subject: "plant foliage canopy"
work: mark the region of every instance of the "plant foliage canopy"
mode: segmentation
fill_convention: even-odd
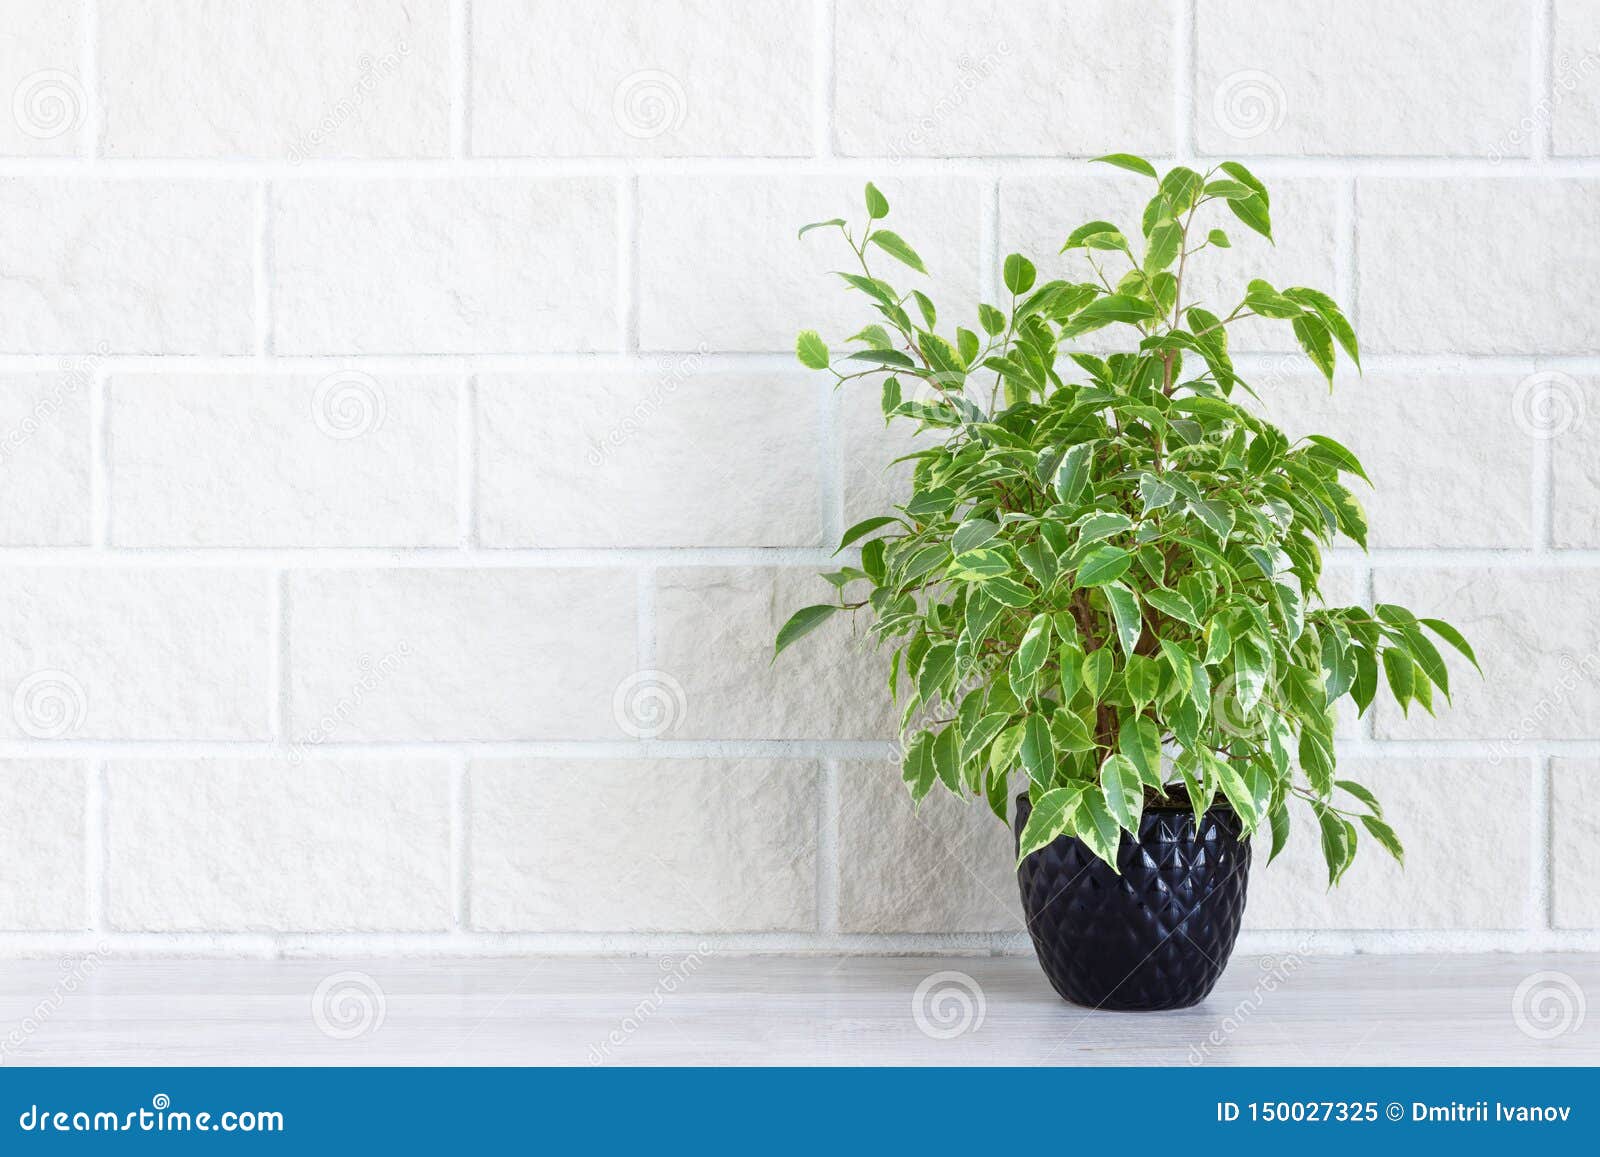
[[[1383,687],[1405,711],[1451,695],[1442,646],[1478,663],[1467,641],[1447,623],[1393,605],[1326,607],[1319,588],[1324,552],[1340,534],[1365,548],[1367,522],[1351,485],[1369,482],[1355,454],[1330,437],[1290,438],[1239,403],[1253,392],[1229,356],[1228,326],[1251,316],[1283,321],[1330,386],[1340,351],[1359,368],[1357,337],[1335,301],[1318,290],[1253,280],[1231,309],[1184,300],[1185,276],[1197,257],[1230,247],[1224,229],[1196,224],[1221,213],[1271,239],[1269,191],[1247,168],[1230,161],[1205,174],[1121,154],[1099,160],[1144,175],[1155,185],[1136,236],[1098,219],[1072,230],[1061,251],[1083,251],[1094,280],[1039,282],[1035,265],[1019,253],[1004,259],[1005,306],[980,304],[976,327],[940,331],[935,304],[920,291],[900,292],[875,269],[885,259],[925,273],[917,251],[883,223],[890,204],[871,183],[859,235],[842,218],[803,227],[842,235],[853,265],[838,275],[877,315],[836,354],[814,330],[798,336],[798,360],[845,383],[879,378],[885,420],[912,422],[926,436],[913,453],[912,494],[902,506],[848,528],[839,547],[853,562],[825,576],[838,597],[797,611],[777,635],[778,652],[839,614],[863,614],[889,657],[888,690],[902,705],[903,776],[918,801],[937,785],[960,796],[982,796],[1004,821],[1012,771],[1025,770],[1033,811],[1020,843],[1022,856],[1067,833],[1114,866],[1121,830],[1136,831],[1147,797],[1186,798],[1197,817],[1223,797],[1250,833],[1267,826],[1275,857],[1289,836],[1291,802],[1316,824],[1332,885],[1349,866],[1362,831],[1399,859],[1403,849],[1371,791],[1335,772],[1335,705],[1346,696],[1364,713]],[[1128,336],[1123,352],[1095,356],[1077,347],[1081,336],[1109,328]]]

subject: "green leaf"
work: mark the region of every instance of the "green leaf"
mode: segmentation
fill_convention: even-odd
[[[830,363],[829,349],[815,330],[804,330],[797,336],[796,351],[798,360],[809,369],[827,369]]]
[[[1075,503],[1083,492],[1089,480],[1090,467],[1095,446],[1093,442],[1084,442],[1072,446],[1066,451],[1057,470],[1054,484],[1057,494],[1063,502]]]
[[[1332,298],[1319,291],[1303,287],[1291,287],[1284,291],[1284,296],[1311,306],[1326,324],[1358,369],[1360,365],[1359,348],[1354,330]]]
[[[846,356],[843,361],[860,362],[901,369],[915,369],[917,364],[910,356],[898,350],[873,348],[854,352]]]
[[[1226,232],[1221,229],[1213,229],[1209,231],[1207,238],[1207,243],[1214,247],[1227,249],[1231,247],[1231,243]]]
[[[1031,676],[1042,668],[1050,653],[1051,637],[1051,616],[1047,613],[1038,613],[1030,622],[1023,635],[1016,654],[1018,668],[1022,675]]]
[[[1093,750],[1097,746],[1082,719],[1069,709],[1062,709],[1056,711],[1050,718],[1050,728],[1053,741],[1058,751],[1081,752]]]
[[[959,730],[955,724],[949,724],[939,734],[933,745],[933,757],[937,776],[947,789],[954,794],[961,795],[963,787],[960,776]]]
[[[1157,171],[1149,161],[1135,155],[1123,153],[1116,153],[1093,158],[1091,163],[1104,163],[1143,175],[1153,179],[1157,179]]]
[[[1153,274],[1168,268],[1178,256],[1181,249],[1184,236],[1182,226],[1170,219],[1162,219],[1149,234],[1143,267],[1147,273]]]
[[[1285,803],[1281,800],[1274,804],[1269,814],[1269,820],[1272,836],[1272,843],[1268,861],[1269,865],[1279,855],[1287,844],[1290,828],[1289,812]]]
[[[1019,841],[1019,862],[1037,850],[1051,843],[1067,830],[1073,812],[1085,790],[1084,786],[1079,784],[1046,791],[1033,806]]]
[[[990,579],[983,583],[982,589],[984,593],[1009,607],[1020,608],[1032,605],[1036,596],[1024,586],[1011,578],[999,577]]]
[[[1394,698],[1404,713],[1408,714],[1408,704],[1416,696],[1415,666],[1409,653],[1401,648],[1392,646],[1382,651],[1382,660],[1385,676]]]
[[[1303,315],[1293,319],[1292,325],[1293,331],[1303,350],[1331,385],[1334,375],[1334,351],[1332,335],[1327,325],[1319,316]]]
[[[1469,660],[1481,674],[1481,668],[1470,645],[1456,629],[1445,621],[1433,618],[1423,618],[1418,620]]]
[[[847,224],[844,218],[834,218],[829,220],[810,223],[803,226],[799,229],[797,236],[803,238],[808,232],[819,228],[830,227],[842,227]]]
[[[1367,815],[1360,818],[1363,825],[1393,857],[1399,864],[1404,865],[1404,849],[1398,837],[1391,827],[1382,820],[1374,816]]]
[[[1003,265],[1003,280],[1006,287],[1013,295],[1025,294],[1034,284],[1036,279],[1036,269],[1031,261],[1019,254],[1012,253],[1005,258]]]
[[[946,690],[953,680],[956,666],[956,646],[951,643],[942,643],[928,649],[917,672],[916,681],[918,691],[924,701],[930,701],[938,694]]]
[[[918,272],[926,274],[927,270],[922,260],[912,247],[894,232],[887,230],[879,230],[872,233],[869,238],[870,242],[877,245],[890,255]]]
[[[927,732],[919,732],[904,752],[902,763],[903,778],[910,788],[913,799],[919,801],[926,796],[938,777],[933,756],[933,736]]]
[[[1107,807],[1103,793],[1085,790],[1072,810],[1072,827],[1075,835],[1098,857],[1118,872],[1117,853],[1122,829]]]
[[[1082,548],[1092,543],[1132,529],[1135,525],[1132,519],[1122,513],[1098,511],[1092,514],[1084,520],[1079,530],[1078,545]]]
[[[1084,332],[1088,329],[1115,322],[1134,324],[1156,318],[1159,314],[1157,307],[1148,301],[1125,294],[1113,294],[1103,296],[1088,304],[1073,317],[1070,328],[1076,332]]]
[[[1139,772],[1126,755],[1112,754],[1107,757],[1100,767],[1101,789],[1109,812],[1120,826],[1131,833],[1137,833],[1139,821],[1142,814],[1144,791]]]
[[[1258,196],[1237,200],[1228,200],[1226,203],[1235,216],[1254,231],[1272,241],[1269,207],[1265,199]]]
[[[979,517],[972,517],[963,522],[956,530],[951,539],[951,549],[954,554],[959,555],[982,546],[994,538],[999,530],[998,524],[991,520]]]
[[[1160,788],[1165,780],[1162,774],[1160,730],[1155,721],[1145,715],[1132,718],[1124,719],[1118,734],[1118,749],[1122,756],[1129,761],[1140,781],[1153,787]]]
[[[1228,504],[1219,500],[1191,500],[1188,505],[1198,518],[1222,540],[1226,541],[1234,528],[1235,516],[1233,510]]]
[[[986,304],[979,304],[979,311],[980,323],[987,334],[991,336],[997,336],[1003,333],[1007,325],[1005,315],[994,306]]]
[[[1048,788],[1052,784],[1056,768],[1054,751],[1048,721],[1041,715],[1031,715],[1024,721],[1020,756],[1031,780],[1042,787]]]
[[[962,740],[961,761],[965,763],[975,760],[1006,725],[1010,715],[1003,712],[993,712],[982,716],[975,720],[970,727],[965,728]]]
[[[842,537],[839,548],[833,553],[837,554],[875,530],[890,524],[897,523],[898,519],[892,516],[878,516],[861,521],[849,528]]]
[[[1140,476],[1138,487],[1143,504],[1143,513],[1147,514],[1153,510],[1165,508],[1175,500],[1177,492],[1174,487],[1152,474],[1145,473]]]
[[[1200,620],[1193,607],[1180,594],[1158,587],[1144,591],[1145,601],[1162,613],[1198,629],[1202,626]]]
[[[1116,225],[1108,221],[1096,220],[1081,225],[1070,234],[1060,250],[1063,253],[1073,249],[1084,247],[1127,249],[1127,243],[1120,230]]]
[[[1130,566],[1132,557],[1129,551],[1112,545],[1101,545],[1092,550],[1080,561],[1075,579],[1077,587],[1090,587],[1112,582],[1126,573]]]
[[[1371,485],[1371,481],[1355,454],[1342,444],[1326,435],[1308,435],[1306,440],[1313,445],[1312,455],[1331,462],[1344,471],[1355,475]]]
[[[1104,584],[1103,589],[1111,609],[1116,628],[1117,637],[1125,655],[1132,655],[1142,633],[1142,621],[1138,599],[1132,589],[1121,583],[1112,581]],[[1094,585],[1084,582],[1082,577],[1084,572],[1079,570],[1079,585]],[[1126,552],[1120,552],[1126,564]],[[1102,548],[1109,550],[1118,550],[1118,548]]]
[[[876,220],[886,217],[889,212],[889,202],[873,183],[868,182],[865,187],[865,202],[869,220]]]
[[[1109,647],[1101,647],[1087,654],[1083,660],[1082,669],[1083,682],[1092,697],[1098,700],[1110,681],[1114,670],[1114,657]]]
[[[836,605],[824,604],[805,607],[795,612],[777,633],[773,659],[791,644],[820,626],[842,608]]]
[[[1355,849],[1355,829],[1348,822],[1324,806],[1313,804],[1321,832],[1321,844],[1329,875],[1329,887],[1334,886],[1346,871],[1353,857]]]
[[[1222,792],[1239,817],[1246,831],[1253,831],[1262,818],[1257,811],[1255,795],[1239,771],[1231,761],[1218,759],[1214,765]]]
[[[1347,780],[1337,780],[1336,785],[1359,800],[1370,809],[1373,814],[1381,817],[1383,813],[1380,803],[1370,790],[1355,781]]]

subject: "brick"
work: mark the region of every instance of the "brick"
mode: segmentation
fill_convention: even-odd
[[[0,543],[7,545],[84,545],[90,541],[90,374],[76,365],[53,374],[0,375],[0,483],[10,499],[0,508]]]
[[[405,376],[348,369],[322,375],[264,376],[145,375],[113,378],[110,383],[112,540],[120,546],[444,546],[456,543],[456,382],[446,378]]]
[[[473,5],[472,146],[477,155],[579,156],[590,155],[799,155],[810,151],[811,10],[779,0],[622,0],[611,4],[575,6],[552,0],[481,0]]]
[[[254,194],[247,185],[223,181],[13,177],[0,179],[0,252],[6,253],[6,277],[0,280],[0,314],[8,320],[0,339],[2,353],[242,354],[250,351],[254,336]]]
[[[1588,304],[1600,290],[1600,182],[1575,179],[1362,179],[1358,183],[1358,234],[1359,326],[1368,348],[1380,352],[1473,354],[1590,352],[1600,337],[1600,324]]]
[[[1025,932],[1016,877],[1013,838],[983,801],[962,802],[940,789],[915,807],[895,762],[850,763],[841,766],[839,789],[839,923],[841,931],[853,933]]]
[[[1196,14],[1197,47],[1195,109],[1197,136],[1201,151],[1216,155],[1527,155],[1527,143],[1515,137],[1519,119],[1527,113],[1531,30],[1528,8],[1518,0],[1428,0],[1400,6],[1373,0],[1347,0],[1334,12],[1309,0],[1285,0],[1266,9],[1245,0],[1200,0]],[[1443,26],[1452,30],[1447,42],[1438,35]]]
[[[1556,547],[1600,547],[1600,466],[1596,460],[1600,450],[1600,382],[1590,376],[1576,376],[1556,369],[1533,372],[1519,381],[1513,397],[1516,428],[1523,438],[1505,440],[1513,445],[1550,439],[1552,538]]]
[[[473,763],[470,774],[472,921],[474,928],[498,931],[693,931],[710,933],[815,929],[816,917],[817,767],[808,761],[726,760],[489,761]]]
[[[877,156],[1090,155],[1112,151],[1169,152],[1174,144],[1171,88],[1176,74],[1175,4],[1167,0],[1143,5],[1138,18],[1129,20],[1125,6],[1106,0],[1089,0],[1064,6],[1043,0],[942,0],[911,6],[888,0],[858,0],[838,6],[835,48],[837,142],[844,154]]]
[[[1600,769],[1593,760],[1557,759],[1552,762],[1551,821],[1552,838],[1553,922],[1557,928],[1600,928],[1600,898],[1593,885],[1600,866]]]
[[[7,760],[0,763],[0,838],[7,850],[8,868],[0,882],[0,930],[79,930],[88,924],[86,885],[85,777],[83,764],[46,760]]]
[[[540,352],[610,348],[617,342],[615,183],[597,178],[515,179],[464,179],[306,181],[277,185],[272,189],[275,352],[288,354]]]
[[[646,177],[639,182],[639,333],[642,348],[668,350],[793,351],[798,330],[814,327],[835,343],[877,318],[868,299],[829,274],[855,260],[835,230],[820,230],[796,241],[797,228],[810,222],[846,216],[858,225],[863,217],[863,179],[788,176]],[[978,286],[978,184],[960,177],[879,181],[892,206],[885,226],[899,233],[921,256],[933,279],[924,278],[886,255],[872,257],[874,271],[902,290],[922,287],[948,316],[973,316]]]
[[[1531,773],[1526,760],[1466,760],[1435,757],[1425,760],[1370,758],[1340,760],[1340,775],[1371,788],[1406,849],[1404,870],[1362,829],[1358,837],[1357,857],[1337,888],[1329,890],[1315,819],[1308,808],[1292,807],[1290,843],[1281,857],[1267,867],[1265,841],[1257,841],[1245,921],[1247,928],[1340,930],[1519,929],[1527,924],[1531,854]]]
[[[1232,248],[1204,250],[1186,265],[1183,299],[1225,317],[1242,299],[1247,282],[1262,277],[1280,288],[1298,284],[1335,294],[1338,200],[1341,194],[1336,183],[1312,179],[1268,179],[1275,246],[1243,225],[1223,205],[1208,206],[1196,216],[1192,231],[1197,241],[1212,227],[1227,232]],[[1091,220],[1112,220],[1136,246],[1140,243],[1142,213],[1155,188],[1148,179],[1130,174],[1093,172],[1084,176],[1003,178],[1000,187],[1000,248],[996,261],[1015,251],[1029,257],[1040,270],[1040,279],[1098,280],[1082,252],[1059,255],[1062,244],[1075,228]],[[1229,326],[1230,347],[1237,351],[1299,351],[1288,322],[1246,318]],[[1084,338],[1084,345],[1098,349],[1132,348],[1138,337],[1131,327],[1113,326]],[[1113,280],[1127,270],[1127,260],[1111,253],[1096,256]]]
[[[199,0],[153,8],[136,0],[106,0],[100,6],[98,45],[101,95],[105,106],[101,137],[105,154],[114,157],[286,157],[294,161],[327,157],[412,157],[445,155],[449,143],[449,0],[279,0],[267,7],[244,0]]]
[[[774,638],[781,625],[800,607],[831,600],[833,590],[809,571],[797,568],[707,568],[665,568],[656,575],[656,666],[675,688],[675,724],[667,737],[679,739],[871,739],[892,737],[898,716],[887,693],[888,653],[875,652],[863,629],[853,633],[848,617],[838,616],[772,660]]]
[[[112,926],[125,931],[423,931],[447,929],[452,920],[448,767],[441,761],[340,759],[305,761],[248,759],[115,761],[108,765],[109,909]]]
[[[311,744],[364,739],[622,739],[628,736],[618,719],[625,682],[637,672],[635,578],[625,570],[553,569],[412,569],[344,572],[302,571],[289,577],[290,722],[293,739]]]
[[[1481,679],[1464,659],[1450,659],[1455,652],[1440,648],[1450,664],[1454,706],[1436,703],[1437,720],[1414,708],[1408,720],[1387,701],[1377,705],[1377,733],[1381,738],[1493,740],[1496,753],[1509,754],[1518,742],[1533,739],[1587,738],[1600,732],[1600,631],[1591,612],[1600,596],[1600,575],[1587,569],[1404,569],[1375,573],[1375,592],[1379,601],[1401,603],[1420,615],[1445,619],[1463,633],[1474,648],[1487,675]]]
[[[805,372],[707,372],[696,353],[664,362],[660,373],[486,375],[477,382],[479,533],[485,546],[616,547],[717,546],[810,546],[822,543],[823,446],[820,401],[828,384]]]
[[[11,710],[0,711],[0,736],[18,739],[127,739],[256,740],[268,738],[270,624],[268,575],[232,569],[74,567],[62,566],[0,570],[0,633],[9,643],[0,653],[0,693],[8,698]]]
[[[1533,542],[1532,496],[1535,438],[1517,435],[1508,421],[1516,411],[1519,388],[1516,375],[1396,374],[1381,372],[1341,376],[1331,394],[1323,378],[1296,373],[1251,379],[1262,400],[1245,402],[1295,438],[1314,433],[1332,436],[1359,455],[1374,486],[1346,478],[1367,513],[1370,545],[1377,547],[1528,547]]]
[[[5,0],[0,5],[0,21],[7,33],[0,41],[0,94],[9,97],[8,115],[0,118],[0,156],[66,156],[80,153],[84,135],[82,129],[89,111],[87,93],[81,74],[84,34],[82,5],[64,3],[40,3],[35,0]]]

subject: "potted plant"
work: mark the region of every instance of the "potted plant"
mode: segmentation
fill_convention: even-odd
[[[1063,251],[1084,251],[1095,280],[1038,282],[1035,264],[1015,253],[1004,260],[1005,305],[980,304],[975,326],[940,330],[934,303],[920,291],[899,292],[874,269],[880,257],[926,272],[913,246],[882,224],[890,205],[871,183],[859,233],[840,218],[802,228],[839,232],[852,253],[841,279],[877,314],[836,357],[814,330],[799,334],[799,361],[844,383],[881,378],[883,414],[932,435],[914,451],[911,496],[901,507],[850,526],[839,545],[860,557],[824,577],[838,592],[832,601],[799,609],[777,634],[777,653],[839,613],[862,616],[888,656],[888,692],[902,703],[903,778],[918,801],[937,785],[959,796],[982,796],[1004,823],[1015,773],[1027,777],[1014,814],[1022,899],[1041,964],[1062,997],[1092,1007],[1148,1009],[1190,1006],[1211,991],[1233,947],[1244,905],[1252,836],[1270,831],[1270,859],[1284,848],[1297,809],[1316,827],[1332,886],[1349,867],[1362,833],[1398,859],[1404,853],[1376,797],[1335,772],[1334,706],[1347,695],[1364,713],[1384,684],[1403,710],[1451,693],[1439,642],[1477,661],[1454,627],[1393,605],[1328,607],[1321,600],[1322,551],[1340,534],[1365,547],[1366,521],[1348,480],[1368,480],[1354,453],[1327,436],[1292,439],[1251,413],[1244,399],[1255,394],[1229,358],[1228,326],[1251,316],[1283,320],[1331,388],[1337,349],[1359,367],[1358,341],[1339,306],[1322,291],[1252,281],[1237,304],[1187,300],[1185,272],[1230,245],[1217,211],[1271,239],[1269,191],[1245,166],[1228,162],[1204,174],[1119,153],[1099,160],[1149,177],[1156,187],[1135,233],[1096,219],[1067,234]],[[1112,327],[1128,337],[1122,352],[1095,355],[1078,347],[1082,335]]]

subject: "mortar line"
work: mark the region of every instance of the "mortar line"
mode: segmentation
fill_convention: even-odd
[[[812,95],[812,150],[816,156],[826,158],[834,157],[833,125],[835,109],[835,64],[836,10],[834,0],[814,0],[812,15],[812,41],[814,54],[811,71]]]
[[[85,814],[84,819],[86,910],[89,930],[101,933],[107,930],[110,847],[109,840],[108,793],[106,782],[106,769],[103,761],[95,760],[85,765]]]
[[[1195,89],[1197,84],[1198,26],[1196,0],[1180,0],[1175,9],[1174,49],[1174,146],[1179,162],[1191,165],[1196,155]]]
[[[819,448],[821,521],[823,534],[822,548],[830,548],[842,538],[845,527],[845,513],[843,401],[839,389],[827,381],[819,381],[817,385],[821,444]]]
[[[103,115],[101,109],[101,87],[99,81],[99,6],[97,0],[83,0],[81,7],[83,23],[82,41],[80,45],[80,63],[83,74],[80,81],[84,94],[85,106],[77,145],[89,168],[93,169],[101,151],[101,137],[103,130]]]
[[[980,187],[979,208],[979,260],[981,301],[1000,302],[1001,252],[1001,223],[1000,177],[994,174]]]
[[[1553,146],[1554,90],[1554,0],[1534,0],[1530,41],[1530,122],[1533,126],[1530,138],[1530,160],[1542,164],[1550,158]]]
[[[640,309],[639,270],[639,226],[638,177],[630,174],[619,178],[617,185],[617,281],[616,290],[618,306],[618,353],[623,356],[637,355],[639,348],[639,315]]]
[[[1531,760],[1532,780],[1530,819],[1533,826],[1532,853],[1530,857],[1531,886],[1530,931],[1547,932],[1554,930],[1554,860],[1553,837],[1554,812],[1552,802],[1553,779],[1552,758],[1541,750]]]
[[[288,745],[293,741],[289,732],[292,720],[290,631],[291,627],[291,606],[288,588],[289,573],[280,569],[270,575],[271,649],[269,663],[269,683],[271,699],[269,706],[269,732],[275,748]]]
[[[257,188],[255,200],[255,226],[256,232],[253,259],[253,304],[255,327],[254,347],[256,356],[268,359],[273,353],[272,248],[273,244],[272,227],[272,183],[264,180]]]
[[[472,31],[471,0],[456,0],[452,5],[450,24],[451,91],[450,110],[449,148],[452,158],[468,158],[471,154],[471,111],[472,57],[471,35]]]
[[[452,760],[449,774],[450,852],[450,874],[453,914],[453,929],[460,934],[470,931],[471,914],[470,909],[471,884],[470,871],[471,830],[469,757],[463,753]]]
[[[458,543],[462,551],[470,552],[478,546],[478,436],[477,432],[478,384],[476,375],[467,374],[459,381],[457,403],[457,447],[456,512]]]
[[[816,895],[818,930],[824,936],[837,935],[839,931],[841,878],[840,859],[840,765],[838,760],[828,759],[821,763],[819,789],[820,794],[817,832]]]
[[[95,367],[89,384],[90,528],[90,543],[95,550],[106,550],[111,546],[112,514],[111,423],[110,375],[101,367]]]

